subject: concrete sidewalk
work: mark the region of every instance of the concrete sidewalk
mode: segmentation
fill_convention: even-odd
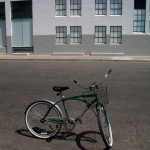
[[[106,55],[92,56],[86,55],[80,56],[74,55],[76,56],[65,55],[67,56],[53,55],[38,55],[22,54],[16,54],[14,55],[0,55],[0,60],[41,60],[58,61],[144,61],[149,62],[150,60],[150,56],[104,56]]]

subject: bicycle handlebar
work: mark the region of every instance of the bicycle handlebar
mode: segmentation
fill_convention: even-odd
[[[112,71],[112,70],[111,68],[105,76],[106,79],[108,76]]]
[[[81,88],[85,89],[89,89],[89,87],[86,87],[82,85],[78,82],[75,80],[74,79],[74,83],[81,87]]]
[[[108,76],[112,71],[112,70],[111,68],[108,72]]]
[[[92,83],[91,86],[87,87],[84,86],[79,83],[78,81],[74,80],[74,83],[81,87],[81,88],[86,89],[93,88],[97,86],[96,82]],[[105,73],[105,75],[101,82],[100,81],[100,86],[103,82],[108,76],[112,71],[112,69],[110,69],[107,73],[106,75]]]

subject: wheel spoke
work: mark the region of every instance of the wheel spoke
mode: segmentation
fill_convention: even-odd
[[[97,109],[98,111],[98,115],[96,116],[98,116],[97,120],[98,118],[98,123],[102,137],[104,142],[107,147],[111,147],[113,142],[111,128],[110,124],[108,123],[106,114],[104,108],[100,106],[99,105]]]
[[[32,134],[37,137],[42,138],[48,138],[56,134],[59,130],[61,126],[62,125],[57,126],[57,122],[52,123],[49,118],[57,118],[61,117],[61,112],[54,106],[50,102],[44,101],[38,101],[30,105],[27,111],[26,116],[26,123],[27,127]],[[49,119],[46,119],[43,121],[40,120],[45,116],[45,112],[47,112],[50,107],[51,109],[47,117]]]

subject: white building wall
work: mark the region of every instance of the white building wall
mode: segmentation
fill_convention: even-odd
[[[134,0],[122,0],[122,15],[118,16],[110,16],[110,0],[107,0],[107,14],[104,16],[95,16],[95,0],[82,0],[82,16],[70,16],[70,0],[67,0],[67,15],[63,17],[55,16],[55,0],[32,0],[33,22],[33,46],[35,54],[56,54],[54,53],[63,54],[71,53],[73,54],[77,53],[90,54],[113,54],[136,55],[150,55],[150,47],[149,43],[150,39],[149,27],[150,13],[150,0],[146,0],[146,18],[145,33],[133,33],[133,26]],[[22,1],[20,0],[0,0],[0,2],[5,2],[6,23],[6,27],[7,47],[0,48],[0,53],[5,51],[7,53],[12,54],[12,33],[11,10],[11,1]],[[95,26],[107,26],[107,40],[106,44],[94,44],[94,32]],[[110,26],[122,26],[122,44],[118,45],[111,45],[109,40],[110,36]],[[70,26],[82,26],[82,44],[74,45],[70,44]],[[67,26],[67,45],[60,45],[56,44],[55,40],[56,32],[55,30],[56,26]]]
[[[33,0],[33,19],[34,35],[55,35],[55,27],[60,25],[69,27],[68,28],[68,34],[70,33],[69,28],[70,30],[70,26],[82,26],[83,28],[83,32],[81,32],[85,35],[90,35],[94,33],[94,28],[96,25],[107,26],[107,27],[114,26],[123,26],[123,34],[133,34],[133,16],[134,0],[124,0],[123,3],[123,11],[121,16],[111,16],[109,11],[110,5],[108,1],[107,6],[107,15],[105,16],[96,16],[95,13],[95,0],[82,0],[82,15],[80,16],[70,16],[70,0],[67,0],[67,16],[55,16],[55,0],[44,0],[41,4],[41,0]],[[109,33],[109,27],[108,29],[108,35]]]

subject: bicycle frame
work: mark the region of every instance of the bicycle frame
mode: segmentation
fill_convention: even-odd
[[[66,101],[79,101],[85,103],[86,107],[85,106],[84,110],[80,113],[81,114],[74,119],[75,121],[76,122],[80,122],[81,120],[81,119],[90,107],[94,104],[98,105],[98,104],[102,107],[103,107],[107,120],[108,124],[109,122],[109,120],[106,112],[106,108],[104,104],[99,100],[96,94],[92,94],[88,95],[81,95],[65,98],[64,99],[62,95],[61,100],[57,101],[53,106],[49,108],[45,114],[45,115],[42,119],[47,122],[55,123],[60,124],[64,124],[64,122],[68,117],[69,119],[69,115],[68,113]],[[63,104],[64,114],[63,113],[64,117],[54,117],[56,118],[52,117],[51,118],[49,117],[47,118],[48,115],[52,108],[59,104],[60,103],[62,103]],[[93,100],[89,102],[86,99],[85,101],[85,97],[88,97],[86,96],[90,97],[94,97],[94,99]]]

